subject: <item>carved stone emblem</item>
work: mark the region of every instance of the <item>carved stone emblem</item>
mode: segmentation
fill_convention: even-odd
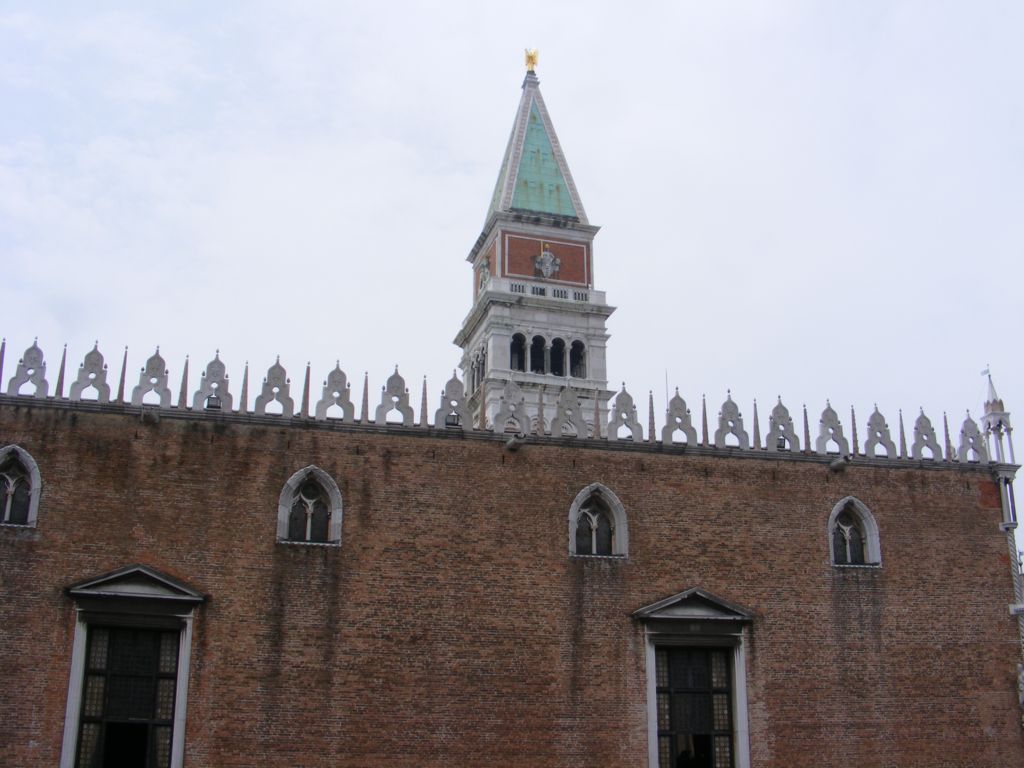
[[[536,271],[545,278],[551,278],[559,273],[560,265],[560,259],[553,254],[546,245],[544,245],[541,254],[535,257],[534,261]]]

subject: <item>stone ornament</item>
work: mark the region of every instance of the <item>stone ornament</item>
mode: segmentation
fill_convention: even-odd
[[[254,411],[255,415],[267,415],[266,408],[269,403],[275,401],[281,404],[282,408],[281,416],[292,417],[294,413],[294,401],[290,394],[290,381],[284,368],[280,363],[278,357],[275,363],[268,370],[267,375],[262,384],[261,393],[256,397]]]
[[[412,427],[414,424],[414,413],[409,401],[409,393],[404,379],[399,373],[396,365],[394,373],[388,378],[386,384],[382,389],[381,402],[378,406],[375,413],[375,422],[379,424],[386,424],[388,414],[393,410],[397,410],[402,417],[401,426]]]
[[[38,346],[36,339],[33,344],[27,349],[17,365],[15,375],[10,379],[7,394],[11,396],[20,395],[19,391],[24,384],[30,383],[35,387],[34,391],[30,396],[42,398],[48,395],[48,383],[45,377],[46,366],[42,350]]]
[[[434,414],[434,426],[438,428],[456,426],[467,432],[472,430],[472,415],[466,403],[464,386],[453,371],[453,375],[445,385],[441,398],[441,405]],[[449,425],[448,421],[451,416],[457,417],[458,424]]]
[[[967,416],[962,425],[960,436],[960,443],[957,452],[957,457],[960,462],[967,462],[972,461],[971,456],[973,452],[975,457],[973,461],[980,462],[988,462],[989,458],[986,444],[977,424],[971,417],[968,410]]]
[[[516,383],[510,380],[506,384],[499,402],[499,408],[495,416],[491,431],[498,433],[503,433],[509,431],[509,426],[513,426],[513,432],[525,433],[532,422],[526,412],[525,397],[521,390]]]
[[[70,385],[69,396],[70,401],[81,401],[83,392],[93,386],[97,392],[96,402],[105,403],[110,402],[110,386],[106,381],[108,369],[104,362],[104,357],[98,350],[98,341],[92,350],[86,354],[78,372],[77,379]]]
[[[838,445],[839,455],[846,456],[850,454],[849,443],[843,433],[843,427],[835,410],[831,408],[830,402],[827,401],[826,407],[823,411],[819,423],[819,435],[815,442],[815,451],[820,454],[828,454],[828,444],[833,441]]]
[[[923,455],[923,448],[929,448],[932,452],[931,460],[942,460],[942,451],[937,439],[935,430],[930,420],[924,413],[922,409],[915,422],[914,429],[914,438],[911,448],[911,454],[914,459],[921,460],[928,458]]]
[[[685,435],[687,445],[697,445],[697,433],[692,424],[690,411],[687,407],[685,400],[680,396],[677,388],[674,396],[669,402],[666,412],[666,424],[662,430],[661,439],[664,444],[672,444],[675,431],[680,431]]]
[[[626,391],[624,383],[622,389],[616,396],[613,402],[607,430],[607,439],[613,441],[620,439],[618,434],[620,427],[625,426],[630,430],[632,441],[637,442],[643,441],[643,431],[637,417],[637,409],[632,396]]]
[[[766,434],[766,451],[771,452],[776,452],[780,450],[787,450],[795,452],[800,450],[800,442],[795,432],[792,419],[787,408],[782,404],[780,396],[769,418],[769,428]],[[780,449],[779,442],[785,440],[785,447]]]
[[[890,459],[898,457],[896,446],[891,437],[890,430],[883,415],[879,411],[876,404],[874,411],[869,418],[867,427],[868,437],[865,443],[865,455],[869,457],[875,457],[877,447],[882,446],[885,450],[885,456]]]
[[[562,387],[555,409],[555,415],[551,423],[551,436],[587,437],[587,427],[582,415],[582,406],[576,393],[570,386]]]
[[[169,372],[167,371],[165,362],[161,356],[158,347],[155,353],[147,361],[145,366],[141,371],[138,385],[133,388],[130,403],[134,406],[143,406],[145,396],[150,392],[156,393],[159,397],[159,408],[169,408],[171,401],[171,391],[168,385]]]
[[[233,398],[229,391],[228,378],[225,364],[219,359],[219,351],[216,351],[214,359],[209,362],[201,376],[199,388],[194,394],[192,407],[195,411],[206,409],[210,398],[215,398],[220,401],[219,409],[225,411],[231,411],[233,403]]]
[[[354,410],[354,405],[351,400],[351,385],[347,380],[346,374],[340,368],[340,361],[336,361],[336,366],[328,375],[323,387],[321,399],[315,405],[314,418],[318,421],[325,421],[329,418],[327,414],[330,409],[336,405],[342,410],[341,421],[350,422],[355,421]]]
[[[743,427],[743,420],[737,405],[731,398],[731,390],[727,395],[727,399],[723,404],[719,413],[719,425],[714,436],[714,443],[716,448],[728,448],[726,441],[728,435],[733,435],[739,440],[739,448],[743,450],[749,450],[750,443],[748,434]]]
[[[541,254],[535,257],[534,262],[536,271],[545,278],[549,279],[557,275],[560,269],[560,259],[557,257],[545,246]]]

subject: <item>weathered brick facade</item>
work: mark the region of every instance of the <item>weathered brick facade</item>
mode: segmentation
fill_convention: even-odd
[[[647,766],[648,704],[644,630],[632,612],[694,586],[744,607],[755,616],[743,631],[751,765],[761,768],[809,766],[1014,766],[1024,764],[1024,740],[1016,698],[1017,628],[1006,607],[1014,600],[998,491],[987,465],[856,460],[843,472],[832,472],[827,457],[575,440],[532,439],[510,452],[502,436],[438,429],[338,425],[263,417],[163,411],[157,421],[129,406],[0,399],[0,444],[18,444],[37,461],[42,481],[37,525],[0,527],[0,680],[0,766],[49,767],[59,764],[76,612],[66,586],[138,562],[174,577],[209,596],[196,613],[190,661],[185,766]],[[341,546],[282,544],[276,538],[278,496],[289,476],[309,464],[320,467],[338,482],[344,504]],[[625,558],[568,556],[568,508],[581,488],[601,482],[619,496],[628,517],[629,551]],[[826,521],[837,501],[851,494],[871,508],[880,529],[882,567],[840,568],[831,565]]]

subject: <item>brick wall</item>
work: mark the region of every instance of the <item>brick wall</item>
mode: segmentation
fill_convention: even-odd
[[[131,563],[149,564],[210,595],[194,625],[185,766],[646,766],[647,732],[644,632],[630,612],[690,587],[702,587],[755,613],[745,644],[753,766],[1008,766],[1024,764],[1024,746],[1015,694],[1016,629],[1006,609],[1013,596],[997,497],[989,474],[982,469],[854,466],[834,475],[823,461],[698,455],[633,447],[591,448],[549,441],[506,453],[501,440],[416,430],[277,425],[270,418],[167,418],[147,425],[134,409],[0,404],[0,444],[17,443],[34,456],[44,480],[37,529],[0,528],[0,680],[0,765],[50,768],[59,762],[75,613],[63,587]],[[335,478],[344,499],[343,540],[339,548],[277,544],[275,538],[278,495],[291,474],[313,463]],[[631,552],[625,560],[567,556],[568,508],[579,489],[599,481],[616,493],[627,511]],[[881,569],[831,568],[825,526],[834,504],[852,494],[871,507],[881,531]]]

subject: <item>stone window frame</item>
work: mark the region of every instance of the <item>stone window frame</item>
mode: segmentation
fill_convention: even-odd
[[[648,727],[648,767],[659,768],[656,657],[658,648],[683,646],[731,650],[731,698],[733,768],[751,768],[749,708],[747,693],[746,651],[754,616],[749,610],[718,597],[700,588],[692,588],[633,612],[632,618],[643,625]]]
[[[880,545],[880,534],[878,525],[872,512],[863,502],[852,495],[848,495],[840,500],[833,508],[830,514],[827,527],[827,533],[830,565],[834,568],[880,568],[882,564]],[[834,547],[834,534],[838,519],[845,511],[856,517],[863,535],[864,557],[866,562],[857,564],[847,563],[837,563]]]
[[[136,564],[66,587],[65,592],[75,603],[75,622],[67,699],[59,768],[76,768],[79,733],[86,668],[86,655],[90,625],[179,629],[179,642],[171,745],[170,768],[183,768],[185,751],[184,744],[188,698],[193,626],[197,609],[207,600],[207,596],[174,578],[146,566]]]
[[[341,543],[343,514],[343,501],[338,485],[328,473],[313,464],[296,471],[283,486],[279,499],[277,521],[277,543],[284,544],[306,546],[323,546],[340,547]],[[292,508],[301,485],[311,478],[318,482],[327,494],[329,507],[328,538],[326,542],[301,541],[289,538],[289,521]]]
[[[8,523],[2,521],[2,507],[0,507],[0,526],[16,528],[36,528],[38,516],[38,505],[41,492],[41,476],[37,464],[31,455],[23,448],[15,444],[11,444],[0,448],[0,466],[12,455],[20,462],[28,474],[30,485],[29,505],[26,523]]]
[[[596,482],[588,485],[577,494],[570,507],[568,517],[568,529],[569,555],[575,557],[589,557],[622,558],[628,557],[629,545],[629,537],[627,517],[624,506],[615,493],[601,483]],[[576,534],[577,522],[582,508],[594,494],[598,494],[606,504],[612,515],[613,529],[613,552],[609,555],[596,555],[577,553],[576,548]]]

